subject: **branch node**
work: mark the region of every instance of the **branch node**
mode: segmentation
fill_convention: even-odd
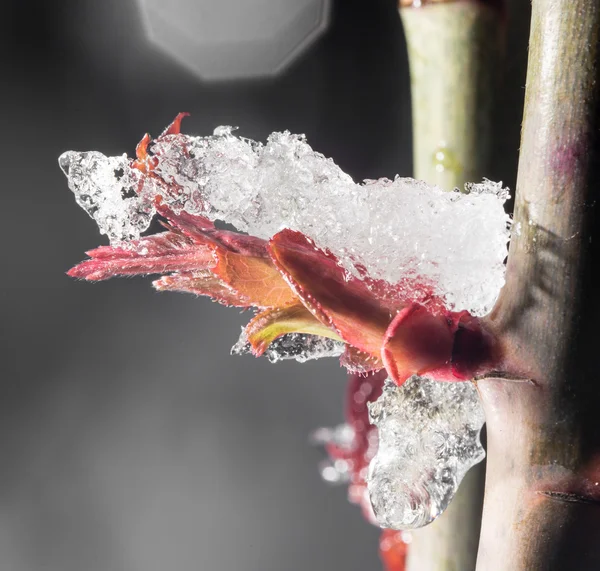
[[[517,383],[523,383],[531,385],[538,387],[540,386],[536,381],[530,378],[524,377],[501,371],[490,371],[490,372],[477,376],[472,379],[475,384],[482,380],[498,380],[506,382]]]
[[[600,500],[593,497],[572,493],[562,492],[547,490],[542,491],[538,490],[536,494],[544,496],[554,501],[557,501],[563,503],[574,503],[590,505],[600,506]]]

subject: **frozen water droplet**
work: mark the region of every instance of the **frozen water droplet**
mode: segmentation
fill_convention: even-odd
[[[266,350],[264,354],[272,364],[282,360],[288,360],[293,359],[301,363],[311,360],[329,357],[339,357],[343,352],[345,347],[344,343],[320,336],[297,333],[293,333],[284,335],[272,342]],[[244,329],[243,328],[239,339],[231,350],[231,355],[237,355],[252,354],[251,346],[247,339]]]
[[[433,163],[437,172],[443,172],[447,170],[455,172],[462,170],[462,167],[458,161],[455,154],[452,149],[448,148],[445,142],[442,142],[433,153]]]
[[[283,336],[275,340],[266,350],[265,354],[272,363],[282,360],[293,359],[301,363],[311,360],[329,357],[339,357],[343,352],[345,347],[344,343],[327,338],[313,335],[295,333],[291,333]]]
[[[401,388],[388,378],[382,394],[376,402],[369,405],[371,422],[377,426],[379,435],[379,448],[370,465],[367,483],[373,509],[381,527],[397,529],[412,529],[421,527],[433,521],[447,508],[467,470],[486,456],[479,437],[485,418],[475,387],[469,382],[444,383],[412,376]]]
[[[232,135],[232,132],[238,129],[238,127],[228,126],[218,126],[214,129],[213,134],[213,136],[218,137],[226,137]]]
[[[60,155],[58,160],[60,168],[67,177],[69,176],[69,170],[72,160],[79,154],[73,151],[66,151]]]
[[[520,236],[522,232],[522,224],[521,222],[517,222],[517,223],[513,225],[512,230],[516,236]]]
[[[252,354],[252,349],[245,332],[245,330],[242,326],[241,334],[237,342],[233,345],[230,351],[230,355],[243,355]]]

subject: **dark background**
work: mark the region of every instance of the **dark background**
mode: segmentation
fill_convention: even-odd
[[[345,487],[333,488],[320,481],[317,466],[324,453],[308,444],[313,429],[341,422],[345,377],[336,360],[270,365],[266,360],[228,356],[248,315],[191,296],[155,293],[146,279],[120,280],[93,285],[71,281],[63,273],[102,240],[92,220],[77,207],[56,162],[61,151],[97,149],[107,154],[130,153],[145,131],[158,134],[179,110],[193,113],[183,125],[187,133],[206,134],[219,124],[239,125],[244,136],[264,140],[271,131],[285,129],[306,134],[311,145],[333,159],[356,179],[411,174],[409,84],[403,33],[393,0],[335,1],[329,32],[281,76],[267,81],[206,85],[145,43],[134,0],[10,1],[0,7],[1,211],[0,240],[2,251],[0,313],[2,326],[0,378],[0,569],[10,571],[152,571],[377,570],[377,530],[364,522],[358,509],[347,503]],[[495,160],[488,177],[514,186],[524,79],[528,4],[515,0],[496,118]]]

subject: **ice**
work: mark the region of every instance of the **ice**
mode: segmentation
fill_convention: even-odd
[[[264,354],[272,364],[282,360],[288,360],[293,359],[301,363],[311,360],[329,357],[338,357],[344,352],[345,343],[314,335],[296,333],[293,333],[284,335],[272,342],[266,350]],[[232,348],[231,353],[235,355],[251,354],[251,347],[243,329],[240,338]]]
[[[465,193],[449,192],[409,178],[381,179],[357,184],[331,160],[312,150],[303,137],[285,132],[272,134],[264,145],[235,135],[230,127],[218,127],[212,136],[198,137],[183,135],[162,136],[149,146],[154,165],[153,176],[143,177],[121,157],[109,158],[97,153],[66,153],[60,159],[78,201],[97,221],[101,230],[113,241],[134,239],[148,227],[153,210],[152,201],[158,193],[176,211],[183,210],[228,222],[241,231],[266,239],[284,228],[300,231],[312,239],[318,247],[331,250],[350,274],[380,278],[395,284],[406,278],[416,277],[434,286],[436,294],[443,298],[450,309],[466,309],[479,316],[490,310],[504,282],[504,261],[507,251],[509,217],[504,213],[503,204],[508,195],[501,184],[488,181],[470,186]],[[132,182],[137,182],[138,196],[131,196]]]
[[[467,470],[486,456],[480,441],[480,432],[485,419],[476,388],[470,382],[445,383],[412,376],[401,388],[388,378],[385,383],[381,398],[369,405],[370,421],[377,426],[379,435],[379,449],[370,464],[367,483],[373,509],[379,523],[382,527],[402,530],[419,528],[433,521],[447,508]]]
[[[281,360],[293,359],[301,363],[311,360],[329,357],[338,357],[343,353],[346,346],[345,343],[327,338],[314,335],[296,333],[292,333],[280,337],[270,344],[265,353],[270,362],[274,363]]]
[[[74,192],[77,202],[97,223],[101,233],[106,234],[112,242],[123,241],[139,237],[140,232],[148,227],[154,213],[153,207],[143,198],[136,195],[135,188],[139,181],[139,173],[129,167],[129,161],[126,155],[118,157],[109,157],[94,151],[81,153],[70,151],[60,155],[59,165],[68,178],[70,189]]]

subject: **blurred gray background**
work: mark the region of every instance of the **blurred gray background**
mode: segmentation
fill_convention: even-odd
[[[320,480],[317,466],[324,453],[308,444],[313,429],[342,422],[345,375],[336,360],[272,365],[265,360],[228,355],[249,315],[192,296],[154,293],[148,279],[118,280],[92,285],[69,280],[63,273],[84,257],[84,251],[104,242],[91,219],[77,207],[56,162],[61,151],[97,149],[107,154],[131,153],[145,131],[157,135],[179,111],[190,111],[183,130],[205,135],[221,124],[239,125],[241,135],[262,140],[272,131],[286,129],[307,135],[309,143],[358,179],[410,174],[412,161],[408,71],[402,30],[393,0],[340,0],[333,3],[328,32],[278,76],[264,80],[210,84],[199,79],[146,41],[137,3],[133,0],[90,0],[34,1],[10,0],[0,7],[1,156],[2,172],[0,242],[2,251],[0,397],[0,571],[275,571],[378,570],[377,530],[364,522],[358,509],[347,503],[345,487],[333,488]],[[514,186],[523,87],[528,5],[520,5],[509,36],[505,83],[498,102],[496,160],[489,176]]]

